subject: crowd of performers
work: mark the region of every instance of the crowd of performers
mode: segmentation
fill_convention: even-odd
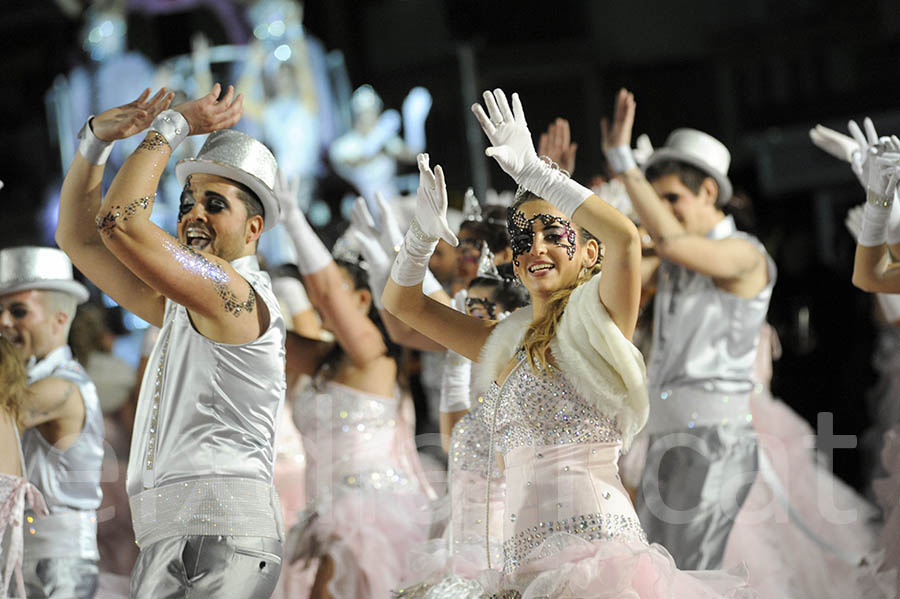
[[[178,104],[165,88],[88,118],[62,186],[55,248],[16,247],[0,249],[0,455],[1,597],[430,598],[896,598],[900,535],[900,430],[890,426],[897,402],[883,408],[885,479],[875,481],[877,508],[835,478],[811,448],[812,429],[769,391],[772,359],[779,346],[765,319],[776,280],[776,266],[758,239],[740,230],[725,211],[732,196],[727,147],[701,130],[678,129],[657,149],[631,145],[636,99],[621,89],[602,136],[611,177],[590,190],[572,178],[575,150],[566,121],[553,122],[536,149],[519,95],[487,90],[472,111],[488,139],[487,153],[518,186],[510,205],[481,205],[469,194],[466,221],[450,226],[445,172],[418,154],[419,186],[406,215],[402,200],[370,190],[350,210],[350,226],[329,251],[301,210],[302,182],[281,173],[270,149],[234,127],[243,115],[243,97],[216,84],[208,94]],[[892,258],[900,248],[900,210],[891,210],[900,180],[900,142],[866,122],[846,135],[819,126],[810,133],[815,144],[849,163],[865,190],[865,202],[847,218],[858,243],[852,284],[878,295],[890,321],[900,283]],[[68,340],[77,308],[89,293],[73,276],[73,266],[120,305],[150,323],[135,411],[117,419],[121,438],[110,435],[88,360],[76,361]],[[422,351],[441,432],[428,443],[414,437],[415,415],[406,378],[408,347]],[[182,188],[174,238],[150,219],[165,167],[180,144],[195,135],[209,135],[196,156],[178,160],[174,172]],[[263,271],[257,258],[258,241],[279,223],[296,259],[295,276]],[[102,193],[107,160],[116,142],[138,135],[141,140]],[[417,449],[429,443],[446,451],[446,482],[433,475],[444,470]],[[896,372],[885,349],[885,387],[896,390]],[[112,447],[128,458],[121,472],[104,458]]]

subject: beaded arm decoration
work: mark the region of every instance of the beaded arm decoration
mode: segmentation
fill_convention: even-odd
[[[156,131],[150,131],[145,139],[139,144],[138,149],[143,149],[153,151],[158,149],[164,146],[169,148],[169,144],[166,138],[160,133]]]
[[[103,216],[98,215],[95,220],[96,227],[99,232],[110,235],[117,225],[120,218],[124,223],[130,217],[134,216],[139,208],[147,210],[151,202],[155,197],[156,193],[151,195],[139,198],[123,206],[117,205]]]
[[[172,244],[168,242],[168,249],[179,263],[187,270],[197,274],[213,283],[218,294],[224,304],[225,311],[237,317],[243,312],[252,313],[255,307],[256,297],[253,287],[249,286],[249,294],[247,300],[240,301],[229,286],[229,277],[221,266],[211,261],[201,254],[183,243]]]

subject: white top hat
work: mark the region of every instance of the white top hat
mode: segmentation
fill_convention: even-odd
[[[668,137],[664,146],[654,151],[643,165],[644,171],[663,160],[674,160],[686,163],[696,167],[713,178],[717,182],[718,188],[717,206],[723,206],[730,200],[733,190],[732,185],[727,175],[731,159],[730,153],[723,143],[712,136],[698,130],[686,128],[681,128],[673,131]]]
[[[244,133],[230,129],[224,129],[210,134],[196,157],[179,161],[176,166],[176,175],[179,182],[183,186],[188,176],[195,173],[212,174],[236,181],[249,187],[259,199],[265,211],[263,231],[270,230],[280,219],[280,206],[274,191],[277,174],[277,163],[273,154],[264,144]]]
[[[89,297],[88,289],[73,278],[73,270],[71,262],[64,252],[55,248],[27,246],[0,249],[0,296],[27,290],[38,290],[59,291],[69,293],[77,299],[79,304],[87,301]]]

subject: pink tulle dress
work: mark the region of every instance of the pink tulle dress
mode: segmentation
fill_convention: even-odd
[[[335,565],[328,589],[334,597],[359,599],[387,597],[403,578],[406,554],[414,546],[425,541],[431,521],[431,490],[424,477],[410,428],[403,413],[399,391],[396,397],[384,397],[367,393],[330,381],[317,380],[307,387],[294,404],[294,420],[302,437],[306,458],[306,478],[307,508],[288,534],[286,556],[291,560],[313,564],[313,559],[328,555]]]
[[[520,352],[518,363],[502,385],[493,384],[486,395],[482,417],[492,433],[503,460],[506,482],[502,524],[503,571],[485,570],[472,577],[447,577],[435,584],[411,586],[402,590],[398,596],[472,599],[493,596],[523,598],[696,599],[756,597],[746,588],[742,573],[678,571],[670,555],[661,546],[648,544],[629,497],[619,478],[617,462],[623,442],[615,420],[584,400],[559,370],[534,372]]]
[[[26,522],[25,513],[26,504],[38,516],[47,515],[47,508],[42,495],[39,490],[26,479],[15,475],[0,473],[0,559],[0,598],[13,597],[25,598],[25,593],[22,569],[24,530]],[[18,436],[18,431],[14,425],[10,427],[16,436],[16,443],[19,448],[19,454],[22,472],[26,471]],[[15,588],[17,595],[8,595],[13,578],[16,580]]]
[[[446,577],[455,575],[464,578],[474,578],[479,572],[493,567],[499,571],[503,564],[502,539],[502,524],[505,490],[505,479],[497,465],[490,469],[487,462],[492,457],[496,462],[498,454],[489,451],[490,431],[482,415],[484,404],[476,403],[472,410],[457,422],[451,433],[448,467],[449,520],[442,536],[428,541],[412,549],[407,556],[408,570],[414,577],[403,585],[434,584]],[[492,477],[489,489],[488,476]]]
[[[769,390],[773,356],[777,357],[780,349],[773,329],[767,324],[762,331],[755,373],[757,387],[750,404],[754,428],[758,436],[759,471],[746,500],[736,517],[723,558],[724,568],[744,563],[748,569],[750,584],[763,597],[802,599],[809,597],[843,599],[895,597],[894,593],[864,560],[874,548],[875,538],[873,524],[878,510],[835,476],[814,449],[815,433],[808,423],[786,404],[772,396]]]
[[[900,589],[900,424],[885,434],[882,455],[882,462],[887,474],[885,478],[874,481],[873,486],[878,502],[883,511],[883,526],[877,544],[877,552],[871,560],[881,575],[879,579],[880,587],[895,590]],[[885,597],[892,596],[885,593]]]
[[[274,471],[274,485],[281,501],[285,528],[288,529],[297,523],[299,513],[305,509],[307,500],[305,488],[306,460],[301,436],[292,419],[293,401],[285,401],[276,434],[275,446],[276,456]],[[271,599],[287,599],[307,597],[314,581],[315,573],[314,569],[306,567],[305,563],[298,561],[292,564],[283,563],[278,584]],[[295,402],[300,392],[294,394]]]

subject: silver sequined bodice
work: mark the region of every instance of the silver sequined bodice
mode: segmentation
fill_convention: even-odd
[[[617,428],[615,419],[607,417],[578,394],[567,379],[555,368],[537,373],[532,370],[522,351],[517,356],[518,362],[502,386],[492,383],[485,397],[483,415],[487,425],[494,428],[494,440],[501,452],[506,453],[518,447],[533,446],[621,442],[621,435]]]
[[[482,476],[487,476],[488,469],[490,435],[489,420],[485,422],[484,411],[484,402],[480,401],[456,423],[451,432],[449,460],[449,468],[451,473],[458,471],[467,471]],[[492,472],[495,476],[499,474],[496,464]]]
[[[519,351],[518,362],[502,385],[493,384],[485,397],[483,417],[493,429],[494,441],[502,454],[506,484],[502,539],[505,572],[512,572],[534,559],[553,553],[557,543],[565,543],[565,535],[576,536],[590,542],[602,542],[613,539],[643,544],[646,539],[628,495],[621,483],[617,465],[622,440],[615,419],[607,416],[576,391],[564,374],[555,368],[532,370],[523,353]]]
[[[309,499],[321,507],[349,492],[358,491],[374,491],[411,492],[417,488],[405,461],[404,450],[398,436],[398,426],[407,426],[398,419],[399,398],[369,394],[332,381],[318,380],[308,385],[294,401],[294,422],[300,432],[307,458],[306,488]]]

